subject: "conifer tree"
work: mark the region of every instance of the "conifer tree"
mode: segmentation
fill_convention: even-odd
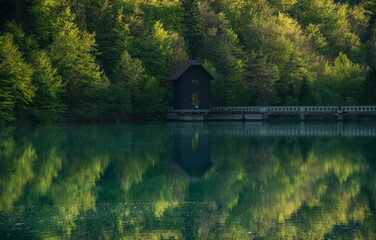
[[[376,69],[374,66],[368,73],[367,78],[364,83],[363,85],[362,94],[362,102],[367,105],[375,105],[376,103]]]
[[[125,17],[123,13],[123,8],[119,8],[112,2],[106,0],[104,1],[97,1],[89,6],[85,6],[88,8],[86,16],[87,20],[87,31],[96,33],[95,37],[97,45],[97,50],[101,53],[97,57],[104,71],[109,78],[112,79],[113,74],[121,55],[124,51],[128,43],[129,34],[129,27],[125,22]]]
[[[126,92],[129,91],[132,105],[132,115],[138,119],[151,120],[155,120],[160,119],[164,104],[165,91],[161,87],[159,83],[155,78],[148,75],[140,60],[132,57],[126,50],[121,56],[121,58],[115,72],[115,83]]]
[[[189,47],[189,51],[192,58],[196,58],[198,56],[200,48],[202,47],[203,36],[202,21],[200,13],[198,7],[198,0],[182,0],[182,6],[184,10],[183,15],[183,24],[185,28],[184,36],[187,42]]]
[[[33,72],[32,68],[24,60],[21,53],[16,45],[14,44],[12,35],[8,33],[0,36],[0,123],[16,120],[16,113],[22,114],[25,110],[26,106],[31,102],[35,94],[35,89],[31,83],[31,79]]]
[[[35,36],[31,35],[27,35],[25,34],[21,25],[18,25],[14,22],[7,22],[5,26],[5,32],[12,34],[14,43],[16,44],[20,52],[22,52],[24,57],[27,62],[30,62],[30,59],[29,59],[31,52],[39,48],[37,41],[35,40]]]
[[[95,43],[94,35],[86,32],[81,32],[75,24],[74,21],[75,16],[70,11],[69,6],[60,13],[55,25],[57,32],[50,47],[50,57],[54,65],[58,70],[58,74],[62,76],[63,82],[65,86],[64,102],[67,106],[68,114],[70,118],[77,119],[95,119],[101,116],[104,111],[104,100],[103,98],[108,87],[109,82],[107,78],[100,69],[93,56]]]
[[[36,121],[44,123],[49,123],[59,119],[65,111],[65,106],[61,100],[61,96],[63,89],[62,81],[61,76],[57,75],[57,70],[51,66],[51,61],[46,52],[42,51],[36,51],[31,54],[31,61],[34,71],[32,78],[33,84],[36,88],[36,95],[30,107],[30,109],[35,118]]]
[[[140,98],[139,107],[137,114],[141,114],[137,117],[149,121],[154,121],[159,120],[159,121],[163,119],[162,113],[164,112],[165,103],[164,99],[165,93],[164,89],[160,86],[159,82],[153,77],[149,77],[146,82],[144,87],[142,89],[142,93]]]
[[[165,30],[161,22],[157,20],[148,33],[143,34],[138,41],[134,42],[137,49],[130,50],[132,56],[137,56],[141,60],[144,67],[148,74],[153,76],[160,82],[168,80],[168,61],[172,53],[171,45],[172,41],[171,33]]]
[[[310,105],[314,104],[314,97],[312,93],[312,91],[309,85],[309,83],[306,77],[304,77],[301,83],[299,94],[299,104],[302,105]]]
[[[268,105],[272,104],[276,102],[276,95],[273,90],[273,86],[279,78],[279,74],[277,66],[268,62],[267,56],[261,53],[257,54],[253,53],[247,61],[246,66],[246,85],[249,91],[249,105]]]
[[[34,0],[33,5],[30,10],[32,16],[34,21],[31,22],[32,29],[36,36],[40,45],[44,48],[48,46],[51,42],[54,36],[55,31],[54,24],[58,18],[58,14],[62,8],[67,6],[67,0]]]

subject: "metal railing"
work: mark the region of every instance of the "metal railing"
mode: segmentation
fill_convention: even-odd
[[[267,107],[265,106],[257,107],[251,106],[249,107],[213,107],[209,110],[214,113],[216,112],[225,113],[232,112],[247,113],[337,113],[341,111],[344,113],[348,112],[355,113],[376,113],[376,106],[271,106]]]

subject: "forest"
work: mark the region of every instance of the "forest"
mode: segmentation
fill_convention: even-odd
[[[0,8],[0,124],[14,123],[105,122],[151,121],[162,120],[164,108],[172,105],[172,84],[168,77],[189,59],[198,59],[215,78],[211,83],[211,106],[307,105],[376,105],[376,2],[372,0],[1,0]]]

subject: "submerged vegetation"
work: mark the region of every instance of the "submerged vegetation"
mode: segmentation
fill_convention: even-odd
[[[376,3],[371,0],[253,0],[23,0],[5,0],[0,3],[1,14],[0,39],[0,122],[108,121],[113,122],[136,119],[149,120],[160,120],[162,108],[172,104],[172,86],[168,77],[189,59],[198,59],[216,78],[212,83],[212,106],[240,105],[299,105],[376,104]]]

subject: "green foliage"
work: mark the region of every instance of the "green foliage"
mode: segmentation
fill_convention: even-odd
[[[246,80],[247,78],[246,86],[248,90],[249,94],[249,105],[271,105],[277,101],[276,94],[273,90],[272,86],[279,80],[279,74],[277,66],[268,62],[267,56],[261,53],[257,54],[253,53],[247,61],[246,66]]]
[[[185,29],[184,36],[188,44],[189,48],[190,56],[196,58],[199,54],[201,47],[203,39],[202,20],[199,10],[198,5],[198,0],[182,0],[183,14],[183,24]]]
[[[318,100],[320,104],[332,104],[336,105],[340,104],[347,105],[358,105],[361,101],[361,96],[364,82],[366,79],[365,71],[357,64],[353,64],[347,57],[344,53],[340,53],[338,57],[335,60],[333,66],[327,66],[325,71],[321,78],[317,80],[314,84],[314,89],[318,96]]]
[[[211,74],[214,78],[215,79],[211,80],[210,92],[211,96],[210,100],[211,106],[224,106],[227,104],[225,99],[226,91],[224,79],[224,76],[220,73],[217,70],[213,65],[213,64],[208,61],[205,61],[204,63],[203,61],[203,65],[207,71],[211,73]]]
[[[244,66],[243,61],[239,60],[233,65],[235,65],[228,73],[228,75],[225,75],[224,84],[226,105],[233,106],[245,106],[249,104],[248,99],[249,101],[249,94],[248,90],[245,86],[247,85],[247,76],[245,68],[244,70]],[[261,90],[264,91],[265,89]]]
[[[295,4],[299,1],[297,0],[269,0],[270,5],[277,9],[279,11],[283,12],[287,12],[291,10],[294,5]]]
[[[327,40],[329,44],[325,52],[326,55],[333,57],[337,56],[340,51],[352,57],[351,59],[361,60],[362,55],[360,45],[360,37],[356,34],[367,27],[367,18],[364,10],[360,4],[355,9],[354,7],[350,8],[348,5],[336,3],[332,0],[303,0],[298,3],[296,7],[295,12],[299,21],[304,27],[309,26],[309,24],[313,24],[319,27],[320,31]]]
[[[299,105],[307,106],[315,104],[314,99],[314,98],[310,84],[307,79],[308,78],[303,78],[303,80],[301,83],[299,94],[298,96],[299,100]]]
[[[373,102],[373,70],[376,64],[376,6],[374,1],[364,0],[351,1],[345,0],[180,0],[36,0],[30,1],[18,0],[14,2],[7,1],[3,4],[1,29],[3,35],[11,34],[18,53],[25,58],[20,61],[30,69],[29,73],[12,72],[26,83],[33,76],[31,89],[23,100],[12,91],[8,94],[2,93],[7,103],[2,105],[8,117],[4,117],[3,122],[16,120],[48,122],[70,120],[77,121],[123,121],[131,119],[152,119],[161,117],[160,109],[162,105],[172,105],[172,84],[169,77],[189,59],[196,59],[203,63],[216,78],[211,83],[211,106],[263,104],[291,105],[302,104],[357,104]],[[159,97],[146,95],[151,88],[163,95]],[[148,107],[145,102],[150,101],[155,98],[156,106]],[[31,100],[36,90],[35,104],[25,107]],[[9,62],[10,55],[0,60]],[[152,117],[146,116],[150,109]],[[49,86],[55,86],[53,92]]]
[[[16,120],[16,112],[26,108],[26,107],[32,100],[35,95],[35,89],[32,85],[31,81],[32,81],[33,70],[29,64],[25,63],[21,52],[19,52],[18,47],[14,44],[12,35],[8,33],[0,36],[0,123]]]
[[[164,107],[166,107],[164,99],[165,91],[161,88],[159,83],[154,77],[150,77],[146,82],[144,87],[142,88],[141,93],[138,104],[138,109],[135,109],[135,113],[138,117],[148,121],[160,121],[164,119],[162,114],[164,111]]]
[[[131,96],[135,96],[140,95],[139,90],[142,86],[146,80],[147,75],[144,69],[140,60],[136,58],[132,58],[130,54],[126,51],[124,51],[121,56],[120,60],[115,71],[114,81],[116,84],[120,84],[127,88],[131,95]]]
[[[32,104],[30,105],[30,109],[34,117],[37,122],[48,123],[52,122],[61,118],[62,115],[65,111],[65,106],[61,100],[61,95],[63,92],[63,87],[61,77],[57,73],[57,69],[53,68],[51,64],[51,61],[46,52],[42,51],[34,51],[30,57],[34,71],[32,78],[33,85],[36,87],[35,97]]]
[[[315,49],[321,53],[325,53],[326,50],[327,52],[328,43],[326,39],[320,31],[320,29],[318,25],[315,25],[311,23],[306,27],[305,31],[307,36],[311,41],[310,45]]]
[[[217,95],[212,99],[219,99],[212,102],[215,105],[219,104],[222,98],[223,105],[247,105],[247,93],[244,87],[245,81],[244,77],[243,60],[245,58],[245,54],[239,43],[238,36],[229,26],[228,21],[223,13],[216,13],[210,9],[210,6],[208,2],[203,2],[199,4],[199,8],[204,23],[203,26],[203,31],[204,37],[203,46],[200,53],[200,58],[205,59],[214,65],[217,70],[212,71],[218,71],[220,80],[211,82],[215,85],[219,84],[218,86],[214,86],[213,94]],[[224,88],[221,90],[217,88]]]
[[[16,24],[15,22],[7,22],[5,26],[5,32],[12,34],[14,43],[18,46],[19,50],[19,51],[23,53],[25,58],[28,60],[32,51],[38,49],[38,44],[35,39],[34,36],[26,36],[21,26]]]
[[[130,106],[132,106],[132,109],[138,109],[138,103],[140,96],[140,90],[142,86],[146,81],[147,75],[144,69],[140,60],[138,59],[133,59],[127,51],[124,51],[121,56],[118,64],[115,70],[114,79],[114,87],[118,87],[118,94],[122,95],[121,92],[127,95],[128,100],[122,103],[128,102],[129,106],[125,106],[125,110],[124,113],[130,113]]]
[[[111,84],[105,97],[105,112],[103,117],[106,121],[115,122],[123,122],[129,120],[131,115],[132,106],[131,99],[129,90],[120,83],[118,84]]]
[[[161,120],[165,100],[164,99],[165,93],[156,79],[148,75],[140,60],[136,58],[132,58],[126,50],[122,55],[116,70],[116,74],[115,76],[116,82],[123,90],[130,93],[130,97],[132,104],[132,111],[133,117],[146,120]]]
[[[46,47],[52,40],[55,33],[54,23],[57,20],[60,9],[66,6],[67,2],[66,0],[35,0],[31,9],[31,13],[34,17],[34,21],[30,24],[32,24],[33,31],[37,37],[41,46]]]
[[[374,94],[376,90],[376,69],[374,68],[373,68],[368,72],[366,80],[364,82],[362,90],[362,97],[363,97],[362,101],[364,104],[368,104],[372,105],[376,104],[376,95]]]
[[[66,88],[64,96],[64,103],[67,104],[71,119],[94,119],[100,117],[105,110],[102,105],[104,101],[103,96],[107,88],[109,83],[107,78],[99,68],[92,54],[94,50],[95,42],[94,35],[86,32],[81,32],[74,23],[74,17],[68,8],[62,11],[57,20],[55,26],[58,31],[54,38],[50,48],[49,54],[54,66],[58,69],[58,74],[62,76],[63,82]]]
[[[117,5],[106,0],[107,1],[96,1],[91,5],[85,7],[87,12],[85,16],[86,20],[85,23],[89,32],[94,32],[96,33],[95,37],[97,45],[97,49],[100,53],[97,57],[107,76],[111,79],[113,75],[121,54],[125,49],[129,40],[129,27],[127,23],[125,23],[125,18],[122,7],[117,6]]]
[[[139,47],[138,51],[133,53],[136,56],[141,60],[146,69],[149,74],[156,77],[160,81],[168,79],[168,60],[172,52],[170,47],[172,43],[172,41],[170,33],[164,29],[162,24],[158,20],[153,26],[149,33],[138,40],[143,42],[137,42]]]
[[[168,63],[169,69],[169,74],[173,74],[175,72],[189,59],[187,51],[185,42],[183,38],[183,37],[176,33],[172,33],[171,36],[171,53],[169,56]]]

